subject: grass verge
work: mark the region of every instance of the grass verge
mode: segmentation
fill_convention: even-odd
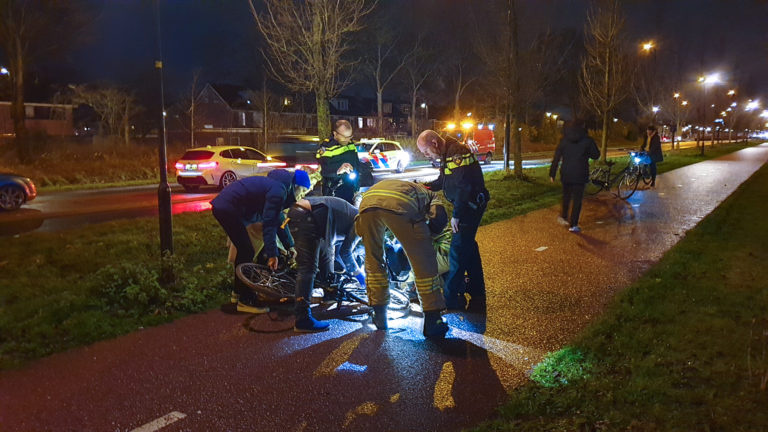
[[[176,256],[170,264],[177,268],[178,280],[170,288],[157,284],[160,262],[156,219],[152,218],[112,222],[56,233],[34,233],[16,238],[4,238],[0,266],[4,278],[0,282],[0,368],[15,367],[27,361],[56,352],[134,331],[139,328],[170,321],[183,315],[212,308],[224,301],[230,288],[231,271],[226,262],[225,234],[208,212],[182,214],[174,217],[174,240]],[[493,198],[484,218],[484,224],[509,218],[560,202],[560,186],[549,182],[547,167],[525,170],[525,179],[517,179],[502,172],[488,173],[485,180]],[[698,156],[681,155],[689,164],[703,160]],[[716,148],[722,153],[742,147]],[[722,154],[710,150],[706,158]]]
[[[641,279],[620,294],[604,315],[563,351],[553,354],[533,372],[534,381],[512,393],[511,400],[500,409],[500,419],[479,426],[476,431],[669,430],[764,430],[768,420],[766,385],[768,381],[768,268],[764,264],[768,258],[768,221],[764,216],[768,208],[768,167],[764,167],[695,228]],[[572,378],[565,383],[552,379],[570,374]]]

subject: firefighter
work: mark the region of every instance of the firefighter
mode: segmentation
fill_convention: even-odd
[[[356,147],[352,141],[353,132],[351,124],[346,120],[339,120],[335,122],[332,138],[322,141],[316,155],[322,177],[322,194],[326,196],[335,196],[341,198],[354,205],[354,195],[359,189],[359,182],[360,164]]]
[[[366,251],[365,266],[367,289],[370,304],[374,311],[373,321],[378,329],[387,329],[386,305],[389,301],[389,279],[384,254],[383,244],[385,229],[389,229],[400,242],[410,262],[415,275],[415,282],[424,313],[423,335],[429,338],[442,338],[449,328],[440,315],[445,306],[445,300],[442,293],[442,281],[439,276],[436,255],[427,221],[437,216],[441,203],[436,194],[415,183],[398,180],[385,180],[376,184],[364,193],[360,206],[360,212],[355,225],[356,232],[361,237]]]
[[[440,159],[440,174],[436,180],[424,185],[433,191],[443,190],[446,199],[453,204],[453,211],[450,223],[453,234],[450,250],[450,268],[444,290],[447,308],[485,313],[486,307],[486,295],[482,264],[477,243],[475,237],[490,196],[485,186],[482,170],[474,154],[465,146],[452,137],[441,138],[434,130],[425,130],[418,136],[417,145],[422,153],[432,159]],[[470,304],[466,304],[465,291],[470,297]]]

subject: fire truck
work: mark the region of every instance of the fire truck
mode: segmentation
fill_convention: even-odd
[[[447,122],[443,129],[444,133],[453,136],[470,149],[476,155],[478,160],[489,165],[492,161],[496,146],[494,132],[495,124],[478,123],[476,124],[468,120],[457,127],[456,123],[451,122]]]

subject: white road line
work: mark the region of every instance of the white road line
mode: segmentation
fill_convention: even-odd
[[[186,417],[186,414],[176,411],[174,411],[162,417],[145,424],[137,428],[132,430],[131,432],[154,432],[177,421]]]

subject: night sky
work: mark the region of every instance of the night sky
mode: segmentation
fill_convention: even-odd
[[[622,2],[627,19],[629,41],[655,40],[658,45],[658,61],[677,65],[692,80],[701,73],[716,70],[724,72],[730,81],[741,89],[742,94],[768,95],[768,2],[755,0],[627,0]],[[255,41],[255,29],[246,0],[207,1],[203,0],[161,0],[161,11],[164,55],[168,93],[180,92],[188,86],[194,68],[201,68],[203,80],[251,84],[258,83],[259,60]],[[99,11],[92,33],[92,42],[80,47],[71,55],[65,76],[77,82],[107,81],[125,85],[144,82],[152,73],[152,62],[157,52],[153,2],[132,0],[93,0],[94,10]],[[555,29],[583,29],[588,4],[587,0],[521,0],[521,36],[532,35],[549,23]],[[483,0],[470,1],[444,0],[444,8],[460,11],[471,4],[482,8]]]

